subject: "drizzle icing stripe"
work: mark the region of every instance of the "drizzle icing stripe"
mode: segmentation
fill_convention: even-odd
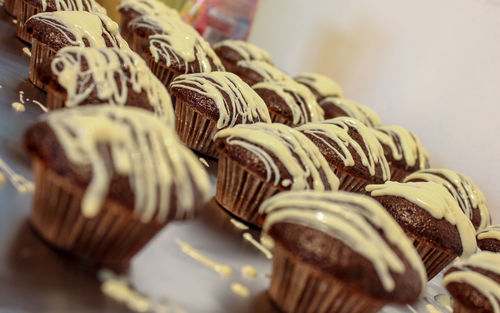
[[[266,62],[254,60],[250,61],[242,60],[237,62],[237,66],[240,67],[249,69],[255,72],[261,76],[263,82],[270,81],[278,81],[291,80],[291,78],[281,71],[274,66]]]
[[[132,10],[141,15],[164,15],[174,17],[180,17],[176,10],[169,7],[161,1],[155,0],[122,0],[117,9],[120,10]]]
[[[272,59],[269,53],[257,46],[242,40],[224,40],[214,45],[214,48],[217,49],[222,47],[226,47],[231,49],[237,52],[244,60],[249,61],[254,60],[263,61],[272,64]]]
[[[299,83],[306,85],[317,91],[321,97],[334,96],[339,97],[343,97],[343,92],[340,86],[334,81],[326,76],[320,74],[314,73],[303,73],[295,78]]]
[[[80,11],[95,12],[99,13],[106,14],[106,10],[94,0],[54,0],[55,7],[55,11]],[[41,0],[42,4],[42,11],[47,11],[48,7],[48,0]]]
[[[477,239],[481,240],[486,239],[492,239],[499,240],[500,242],[500,225],[492,225],[482,230],[477,233]]]
[[[368,107],[360,104],[352,100],[341,98],[334,96],[328,96],[321,100],[320,103],[321,106],[332,104],[336,106],[347,114],[347,116],[360,120],[361,122],[370,127],[376,127],[381,126],[381,122],[380,118],[375,111]]]

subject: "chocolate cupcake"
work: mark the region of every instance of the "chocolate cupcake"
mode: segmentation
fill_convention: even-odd
[[[256,92],[264,101],[268,107],[271,118],[274,123],[280,123],[292,126],[298,126],[310,122],[320,121],[324,119],[324,111],[316,101],[314,96],[308,88],[292,80],[286,80],[282,81],[270,81],[258,83],[252,86]]]
[[[244,60],[237,62],[235,73],[244,81],[249,85],[252,86],[260,82],[278,81],[291,80],[291,78],[271,64],[267,62],[254,60],[250,61]]]
[[[253,60],[266,62],[272,64],[272,59],[270,54],[266,51],[257,46],[242,40],[232,40],[228,39],[220,42],[214,45],[214,50],[221,60],[223,64],[227,71],[235,73],[237,72],[237,63],[242,60],[247,61],[253,61]]]
[[[336,82],[324,75],[316,73],[303,73],[294,79],[298,82],[307,86],[313,93],[315,95],[318,102],[322,100],[327,97],[334,97],[343,98],[343,92],[340,86]]]
[[[161,1],[157,0],[122,0],[120,4],[117,9],[120,14],[120,32],[122,36],[127,42],[131,43],[132,34],[129,28],[129,23],[134,19],[140,16],[148,16],[159,15],[167,17],[179,17],[178,13],[175,9],[171,8],[165,4]]]
[[[381,126],[381,121],[377,113],[368,107],[360,104],[352,100],[350,100],[333,96],[329,96],[322,99],[319,103],[323,109],[325,113],[325,119],[328,119],[345,116],[354,118],[362,122],[367,126],[372,127],[376,127]]]
[[[366,196],[342,192],[292,191],[279,194],[262,203],[260,210],[265,218],[263,226],[264,236],[271,237],[273,245],[273,268],[270,287],[268,293],[272,301],[285,313],[314,313],[318,312],[345,313],[376,313],[386,304],[406,304],[415,302],[423,295],[427,279],[424,267],[416,251],[402,230],[378,203]]]
[[[497,253],[500,253],[500,225],[491,225],[480,231],[476,234],[477,239],[477,243],[479,248],[484,251],[489,251]]]
[[[429,156],[427,152],[416,135],[403,127],[394,125],[395,126],[389,126],[379,127],[374,130],[375,135],[382,145],[387,160],[388,160],[391,171],[391,180],[396,181],[402,181],[407,175],[419,170],[429,168]]]
[[[262,202],[276,193],[288,190],[337,190],[338,184],[338,179],[329,167],[327,162],[318,149],[305,135],[285,125],[275,123],[271,124],[257,123],[255,124],[242,124],[219,131],[215,136],[216,147],[219,152],[219,157],[216,194],[215,198],[220,205],[233,214],[250,223],[258,226],[262,225],[259,219],[258,208]]]
[[[86,106],[51,112],[42,116],[39,122],[30,128],[25,135],[25,145],[32,156],[35,182],[34,203],[30,221],[37,233],[52,246],[94,263],[113,264],[124,264],[170,221],[192,218],[197,210],[208,200],[210,192],[209,180],[204,168],[192,152],[181,144],[169,128],[152,114],[144,110],[128,107],[104,106]]]
[[[226,72],[214,72],[210,73],[190,74],[182,75],[173,80],[170,86],[175,99],[176,130],[182,141],[192,149],[217,159],[218,154],[213,139],[216,132],[227,127],[233,127],[238,124],[250,124],[260,122],[270,123],[271,119],[266,105],[253,89],[234,74]]]
[[[28,43],[31,43],[32,39],[32,33],[28,32],[25,25],[29,18],[39,13],[45,12],[64,11],[82,11],[106,15],[106,11],[96,0],[16,0],[14,11],[17,17],[17,36]],[[91,29],[82,28],[86,31]]]
[[[143,60],[131,50],[112,48],[93,48],[67,47],[58,51],[54,58],[48,63],[40,68],[39,76],[47,91],[47,107],[51,110],[69,107],[88,105],[106,104],[118,106],[131,106],[141,108],[153,112],[168,124],[173,126],[174,122],[173,108],[168,94],[165,88],[153,74]]]
[[[465,258],[475,253],[477,248],[474,229],[472,223],[463,213],[457,203],[444,187],[434,182],[413,182],[407,183],[387,182],[381,185],[368,185],[366,189],[389,213],[400,225],[411,240],[422,258],[428,275],[429,281],[455,259],[460,256]]]
[[[486,199],[475,183],[468,177],[459,173],[446,169],[424,169],[411,174],[404,179],[404,182],[421,181],[428,181],[435,182],[444,186],[455,199],[464,213],[472,222],[476,230],[482,230],[492,223],[489,211],[486,204]]]
[[[311,140],[319,149],[340,181],[339,189],[352,192],[365,193],[365,186],[369,184],[382,183],[390,179],[390,170],[381,145],[377,140],[372,130],[357,120],[347,117],[341,117],[333,119],[327,120],[322,122],[305,124],[296,129],[301,132]]]
[[[38,76],[38,70],[41,65],[55,55],[56,52],[65,47],[71,46],[84,47],[97,47],[101,48],[110,47],[128,49],[128,45],[123,39],[118,32],[118,25],[105,15],[78,11],[61,11],[57,12],[41,13],[30,18],[26,23],[25,28],[26,32],[32,35],[32,46],[31,50],[32,54],[30,62],[30,79],[33,84],[40,88],[45,89]]]
[[[453,313],[496,313],[500,312],[500,255],[489,252],[481,252],[457,263],[446,272],[443,279],[443,285],[453,297],[454,301]]]

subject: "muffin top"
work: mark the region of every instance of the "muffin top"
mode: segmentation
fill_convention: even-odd
[[[493,252],[500,253],[500,225],[491,225],[478,232],[476,236],[478,245],[479,248],[484,251],[489,251]]]
[[[242,78],[246,83],[252,86],[259,82],[278,81],[291,80],[291,78],[271,64],[267,62],[255,60],[250,61],[242,60],[237,63],[237,67],[236,74]]]
[[[51,61],[49,71],[40,74],[42,81],[47,81],[56,90],[60,90],[66,94],[66,106],[70,107],[91,104],[107,104],[121,106],[135,106],[151,111],[164,120],[170,125],[174,124],[173,112],[170,97],[162,83],[152,73],[142,58],[132,51],[114,48],[91,48],[67,47],[60,50]]]
[[[187,102],[213,119],[217,121],[217,128],[221,129],[227,127],[232,127],[237,124],[247,124],[259,122],[271,122],[268,110],[264,102],[251,87],[242,81],[239,77],[234,74],[226,72],[214,72],[210,73],[187,74],[176,77],[170,86],[172,91],[177,98]]]
[[[355,175],[364,177],[370,180],[382,183],[390,179],[390,170],[381,145],[377,140],[372,130],[359,121],[349,117],[338,117],[340,118],[331,119],[320,122],[304,124],[296,129],[304,134],[316,144],[329,163],[334,167],[347,167],[346,171],[351,172]]]
[[[194,36],[199,34],[193,27],[182,20],[179,15],[174,15],[167,13],[160,13],[154,14],[141,15],[130,21],[128,26],[130,30],[141,37],[147,38],[151,35],[158,34],[169,34],[175,32],[180,32],[190,34]]]
[[[28,2],[40,9],[38,12],[64,11],[81,11],[101,13],[106,14],[106,9],[94,0],[28,0]]]
[[[313,94],[307,87],[289,79],[281,81],[271,81],[261,82],[253,85],[254,90],[259,94],[269,108],[269,111],[282,116],[291,121],[293,125],[301,125],[310,122],[320,121],[324,119],[324,114],[323,110],[318,104]]]
[[[411,174],[405,178],[404,182],[417,181],[431,181],[443,185],[455,199],[466,216],[470,219],[477,230],[481,230],[490,225],[491,221],[490,214],[486,204],[486,199],[478,187],[469,177],[448,169],[424,169]]]
[[[217,148],[221,152],[242,165],[266,181],[284,190],[302,190],[306,189],[323,190],[338,190],[339,181],[318,149],[305,135],[283,124],[276,124],[257,123],[255,124],[242,124],[219,131],[214,138]]]
[[[303,73],[296,77],[295,80],[311,89],[311,90],[316,97],[318,101],[322,100],[323,98],[331,96],[343,98],[343,92],[340,86],[334,81],[327,76],[316,73]]]
[[[157,0],[122,0],[117,8],[119,12],[129,15],[129,18],[134,18],[138,16],[145,15],[161,15],[178,17],[179,15],[175,9],[171,8],[161,1]]]
[[[29,19],[24,26],[28,33],[32,34],[33,38],[48,46],[56,51],[67,46],[90,47],[98,47],[102,48],[109,47],[128,49],[128,45],[119,33],[119,26],[107,16],[99,13],[92,13],[81,11],[56,11],[36,14]]]
[[[257,46],[242,40],[233,40],[229,39],[220,42],[214,45],[214,49],[220,58],[235,63],[242,60],[250,61],[254,60],[266,62],[272,64],[272,60],[271,56],[268,52]]]
[[[385,126],[374,129],[375,135],[382,145],[384,149],[385,155],[389,163],[393,166],[404,169],[409,172],[413,172],[421,169],[425,169],[429,167],[429,156],[418,137],[410,131],[400,126],[394,125],[392,126]]]
[[[325,119],[329,119],[344,116],[352,117],[362,122],[367,126],[372,127],[376,127],[381,126],[381,121],[377,113],[370,108],[366,106],[360,104],[352,100],[341,98],[334,96],[329,96],[322,99],[319,103],[325,112]]]
[[[302,261],[321,271],[325,280],[329,275],[340,280],[350,288],[367,294],[372,297],[402,303],[414,302],[424,293],[427,277],[422,261],[410,241],[401,229],[379,203],[366,196],[345,192],[291,191],[277,194],[263,203],[260,208],[260,213],[264,215],[263,231],[272,238],[275,245],[279,244],[291,252]]]
[[[455,200],[442,185],[432,182],[412,182],[408,183],[386,182],[385,184],[365,186],[367,191],[388,210],[389,214],[397,221],[412,239],[420,239],[458,256],[468,257],[476,252],[477,246],[475,238],[475,231],[469,219],[465,216]]]
[[[496,313],[500,312],[500,254],[488,252],[481,252],[457,263],[445,273],[442,283],[457,302],[469,312]]]
[[[96,216],[106,201],[112,201],[131,211],[144,222],[155,221],[161,223],[169,220],[190,218],[195,213],[194,209],[205,203],[210,195],[210,185],[207,173],[195,155],[178,140],[174,132],[161,121],[148,111],[130,107],[104,106],[87,106],[55,111],[42,115],[39,121],[26,132],[24,140],[28,151],[71,184],[82,189],[83,196],[81,207],[83,214],[89,218]]]

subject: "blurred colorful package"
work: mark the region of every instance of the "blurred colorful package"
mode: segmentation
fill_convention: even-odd
[[[180,14],[185,21],[192,24],[203,36],[208,41],[212,44],[225,39],[232,39],[245,40],[248,38],[258,4],[258,0],[188,0],[183,4]]]

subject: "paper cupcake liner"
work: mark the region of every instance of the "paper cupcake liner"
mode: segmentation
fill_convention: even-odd
[[[451,255],[439,249],[433,247],[429,245],[424,242],[417,239],[413,239],[413,244],[421,258],[425,266],[428,278],[429,281],[445,268],[446,266],[450,264],[456,259],[457,255]]]
[[[220,154],[219,158],[218,169],[216,194],[215,199],[220,205],[233,214],[245,221],[259,227],[262,225],[259,219],[259,208],[261,203],[275,194],[281,191],[281,190],[249,171],[238,163],[224,154]]]
[[[26,42],[31,44],[32,37],[27,31],[24,27],[25,23],[31,16],[35,15],[41,11],[38,7],[34,6],[27,1],[23,0],[17,0],[16,2],[18,3],[16,12],[17,16],[17,37]]]
[[[403,169],[390,166],[391,176],[391,181],[401,182],[408,174],[409,176],[409,172]]]
[[[271,119],[272,123],[277,123],[284,124],[288,126],[292,126],[292,121],[280,115],[276,114],[272,112],[269,112]]]
[[[172,97],[172,93],[170,91],[170,84],[173,80],[173,79],[181,74],[177,72],[172,70],[171,70],[163,65],[161,62],[155,62],[154,58],[150,56],[151,57],[146,57],[146,60],[149,67],[156,77],[166,86],[167,90],[171,96],[172,100],[172,103],[175,103],[175,99]]]
[[[54,110],[61,109],[67,106],[65,105],[66,99],[66,94],[56,91],[53,90],[49,87],[47,90],[46,105],[49,111],[50,110]]]
[[[46,86],[42,82],[38,74],[38,70],[42,64],[51,58],[56,54],[56,51],[51,48],[47,45],[41,42],[36,39],[32,39],[32,44],[31,51],[32,55],[30,61],[30,69],[29,78],[32,83],[40,89],[45,90]]]
[[[93,263],[105,265],[120,265],[127,264],[132,257],[144,246],[149,242],[151,238],[163,228],[166,224],[148,223],[143,223],[130,212],[110,201],[106,201],[99,214],[93,218],[87,218],[82,215],[81,206],[81,200],[85,190],[76,186],[47,167],[40,160],[35,158],[33,164],[35,183],[34,203],[32,212],[30,216],[30,222],[38,234],[47,242],[57,248]]]
[[[354,176],[353,176],[340,169],[336,168],[332,168],[334,174],[338,177],[339,181],[339,190],[358,193],[366,194],[365,188],[368,184],[372,184],[364,179]]]
[[[195,110],[192,105],[177,98],[176,102],[175,109],[176,122],[175,124],[177,133],[182,141],[190,148],[201,153],[214,158],[218,158],[218,152],[213,141],[214,134],[219,130],[217,127],[217,122],[212,120]]]
[[[271,299],[283,312],[289,313],[374,313],[379,311],[386,303],[355,292],[349,288],[341,281],[329,276],[329,277],[315,270],[309,265],[303,262],[287,250],[277,243],[274,249],[273,268],[270,287],[268,292]]]
[[[5,0],[4,7],[6,12],[10,15],[14,17],[16,17],[16,13],[15,8],[16,1],[14,0]]]

